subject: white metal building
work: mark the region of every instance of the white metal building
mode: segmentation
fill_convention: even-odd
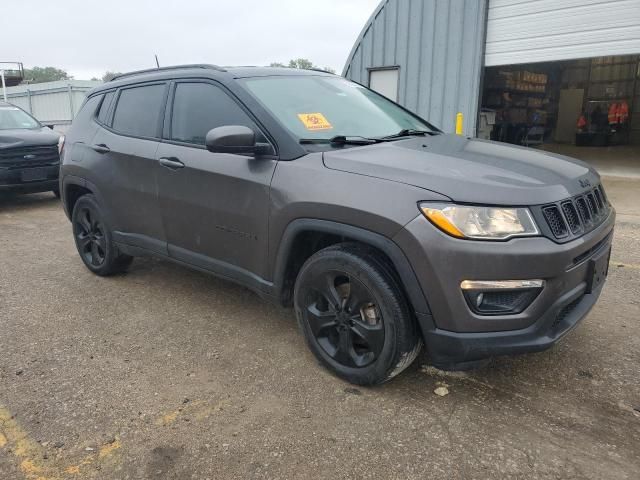
[[[44,124],[52,127],[59,131],[65,131],[71,123],[75,115],[78,111],[88,91],[102,83],[98,81],[68,80],[48,82],[33,84],[23,84],[6,89],[8,102],[13,104],[27,111]]]
[[[586,120],[581,141],[601,144],[640,143],[640,0],[383,0],[364,27],[349,56],[343,72],[346,77],[377,90],[450,132],[454,130],[456,112],[465,113],[465,134],[476,135],[479,128],[495,139],[523,144],[534,126],[543,139],[573,141],[577,134],[576,124],[582,114]],[[498,139],[490,126],[478,124],[480,111],[484,107],[492,111],[504,127]],[[614,126],[607,121],[607,112],[624,104],[630,115]]]

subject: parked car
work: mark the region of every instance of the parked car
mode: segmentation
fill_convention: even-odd
[[[271,68],[224,68],[197,64],[124,74],[92,91],[69,130],[62,157],[61,192],[80,257],[88,269],[101,276],[124,271],[136,255],[154,255],[235,281],[280,304],[293,307],[307,343],[320,362],[341,377],[359,385],[385,382],[409,366],[425,344],[433,363],[440,368],[468,368],[491,356],[543,350],[552,345],[578,324],[596,302],[607,273],[615,213],[604,192],[597,172],[583,162],[535,150],[442,133],[428,122],[365,87],[327,73]]]
[[[13,192],[30,193],[52,191],[59,197],[59,144],[61,140],[61,135],[44,126],[38,121],[26,112],[18,107],[8,103],[0,102],[0,192],[12,191]]]

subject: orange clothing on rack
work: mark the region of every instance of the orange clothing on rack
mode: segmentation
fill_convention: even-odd
[[[584,115],[580,115],[580,116],[577,122],[577,128],[579,129],[583,129],[585,126],[586,128],[587,123],[586,119]]]
[[[623,124],[627,122],[629,115],[629,107],[626,101],[622,101],[618,106],[617,115],[618,122],[619,124]]]

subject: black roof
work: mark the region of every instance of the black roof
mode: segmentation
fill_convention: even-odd
[[[252,77],[277,76],[290,76],[321,75],[332,76],[333,74],[320,70],[308,70],[292,68],[280,67],[239,66],[233,67],[223,67],[207,64],[188,64],[149,69],[131,72],[118,75],[108,82],[95,88],[93,91],[101,91],[135,82],[151,80],[161,80],[178,77],[195,75],[200,76],[205,75],[211,77],[218,78],[223,77],[227,79],[234,79]]]

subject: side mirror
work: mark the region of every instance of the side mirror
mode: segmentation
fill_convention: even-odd
[[[266,153],[265,145],[256,143],[256,136],[253,130],[245,126],[231,125],[233,126],[225,126],[214,128],[207,133],[205,143],[207,150],[217,153],[246,154],[259,154]]]

